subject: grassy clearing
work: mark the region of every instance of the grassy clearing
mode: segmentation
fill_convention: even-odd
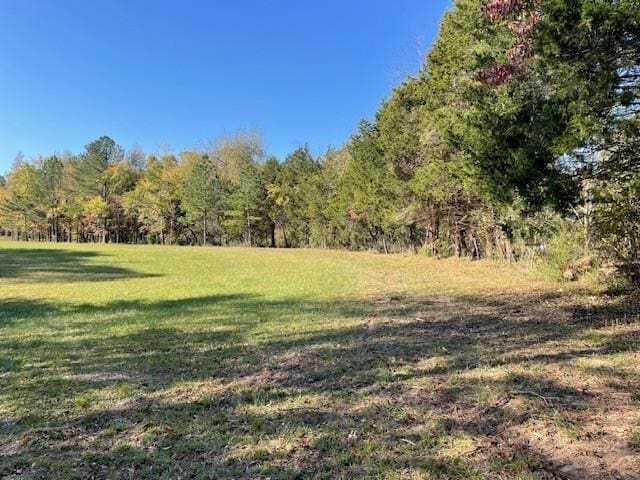
[[[640,325],[633,323],[610,327],[626,308],[585,285],[558,285],[516,266],[328,251],[21,244],[4,241],[0,243],[0,478],[75,478],[461,478],[633,478],[640,470]]]

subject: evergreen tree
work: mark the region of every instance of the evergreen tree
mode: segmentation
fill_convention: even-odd
[[[188,218],[195,221],[197,219],[201,225],[202,241],[203,246],[208,244],[209,235],[215,226],[219,226],[224,215],[225,184],[218,176],[214,163],[208,156],[204,155],[195,164],[186,179],[182,195],[182,203]]]

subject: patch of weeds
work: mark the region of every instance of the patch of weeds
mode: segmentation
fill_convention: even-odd
[[[312,448],[325,452],[336,450],[342,448],[343,444],[342,437],[337,433],[334,432],[322,435],[313,440],[312,445],[311,443]]]
[[[181,438],[177,436],[173,436],[170,438],[165,438],[160,445],[160,449],[175,456],[203,455],[211,452],[217,450],[216,445],[208,442],[206,440],[197,438]]]
[[[77,407],[81,409],[85,409],[89,407],[93,402],[94,399],[92,394],[87,393],[76,396],[74,399],[74,403]]]
[[[118,418],[111,414],[107,412],[99,412],[90,414],[84,417],[81,422],[82,426],[89,431],[101,431],[112,426],[117,428],[124,425],[118,423]]]
[[[634,352],[637,351],[640,345],[640,342],[638,338],[631,338],[620,336],[616,336],[609,339],[604,346],[607,352],[611,353]]]
[[[323,371],[316,370],[309,372],[309,373],[307,377],[310,382],[321,382],[325,380],[329,379],[333,376],[331,371]]]
[[[529,377],[523,374],[516,372],[512,371],[509,371],[506,376],[506,383],[509,384],[523,384],[527,383],[530,379]]]
[[[381,384],[388,384],[394,381],[394,372],[390,368],[386,367],[378,367],[376,371],[376,375],[377,381]]]
[[[552,418],[553,418],[555,423],[557,427],[563,430],[567,436],[575,440],[579,440],[583,438],[583,433],[579,425],[574,422],[569,421],[566,417],[559,414],[553,414]]]
[[[114,393],[114,397],[118,399],[124,399],[129,397],[133,395],[136,390],[135,386],[129,383],[119,383],[113,391]]]
[[[190,407],[194,412],[198,411],[209,410],[217,410],[223,406],[224,402],[220,398],[216,397],[203,397],[198,399],[191,403]]]
[[[452,419],[446,417],[438,419],[432,430],[422,436],[418,444],[421,448],[429,450],[434,450],[446,447],[450,444],[451,438],[456,427],[456,422]]]
[[[265,405],[283,400],[288,397],[288,392],[284,389],[267,386],[266,387],[246,388],[240,388],[237,392],[242,402],[252,405]]]
[[[420,467],[428,472],[434,478],[440,478],[466,480],[477,479],[482,478],[479,471],[468,460],[458,457],[441,459],[439,458],[429,458],[420,463]]]
[[[345,466],[350,466],[356,463],[356,457],[350,450],[346,450],[342,452],[341,452],[338,459],[340,465]]]
[[[480,387],[476,391],[475,398],[479,404],[489,406],[495,403],[498,399],[499,394],[496,390],[487,385]]]
[[[594,330],[590,330],[581,334],[579,340],[591,346],[599,346],[605,344],[608,339],[611,338],[609,334],[602,331]]]
[[[264,433],[266,429],[265,421],[263,419],[259,418],[252,418],[249,422],[250,433],[253,435],[258,435]]]
[[[299,480],[304,478],[303,474],[297,469],[290,467],[286,467],[280,471],[276,471],[271,474],[271,478],[274,480]]]
[[[398,423],[403,424],[407,422],[411,417],[410,412],[405,408],[399,405],[395,404],[391,404],[388,408],[389,416]]]
[[[521,480],[541,480],[544,478],[542,474],[536,473],[536,470],[540,470],[540,466],[536,460],[532,458],[523,451],[516,450],[505,456],[496,456],[491,459],[491,468],[495,473],[508,474],[510,478]]]
[[[262,462],[266,461],[270,458],[270,454],[268,450],[261,448],[259,448],[254,451],[251,455],[253,461]]]
[[[634,450],[639,451],[640,451],[640,429],[638,429],[633,432],[628,442],[629,449],[630,448]]]
[[[149,428],[141,435],[140,439],[141,443],[145,446],[150,446],[158,442],[156,441],[162,438],[166,433],[166,429],[156,426],[154,426]]]
[[[103,422],[101,430],[100,435],[106,438],[111,438],[116,436],[120,433],[124,431],[128,428],[128,423],[124,419],[120,418],[113,418]]]
[[[0,462],[0,478],[10,478],[9,475],[18,475],[22,474],[27,471],[31,467],[33,459],[25,454],[11,459],[7,459]]]

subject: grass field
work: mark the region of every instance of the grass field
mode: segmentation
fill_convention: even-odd
[[[640,324],[630,315],[632,298],[610,299],[587,284],[555,284],[520,266],[330,251],[31,244],[0,241],[0,478],[212,478],[379,478],[454,479],[640,478]]]

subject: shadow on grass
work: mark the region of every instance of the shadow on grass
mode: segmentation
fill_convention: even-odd
[[[19,248],[1,248],[0,253],[0,279],[10,279],[20,281],[75,282],[88,282],[120,280],[130,278],[149,278],[157,275],[143,273],[117,266],[98,264],[90,260],[107,255],[99,252],[40,248],[25,249]]]
[[[23,318],[34,327],[29,337],[14,336],[8,324],[0,341],[0,398],[7,411],[0,429],[0,476],[27,478],[351,478],[394,477],[461,478],[512,477],[542,472],[540,478],[555,477],[545,453],[526,442],[505,441],[504,434],[535,418],[545,418],[564,431],[580,430],[577,412],[599,401],[579,385],[550,374],[576,359],[599,357],[638,346],[636,333],[618,332],[587,346],[580,340],[593,325],[575,315],[575,306],[558,303],[562,296],[436,299],[394,297],[368,301],[322,301],[299,298],[268,300],[257,296],[238,294],[150,302],[124,301],[101,305],[40,304]],[[615,393],[628,394],[635,384],[612,366],[605,373],[617,379]],[[619,467],[612,463],[601,468],[609,474]],[[13,309],[20,309],[20,299],[13,299]]]

